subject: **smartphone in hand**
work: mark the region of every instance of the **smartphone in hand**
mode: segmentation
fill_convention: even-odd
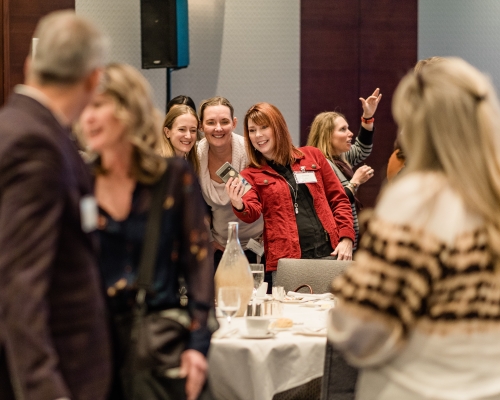
[[[237,177],[240,180],[244,186],[244,194],[248,192],[249,189],[250,191],[251,186],[247,180],[241,176],[237,170],[228,162],[227,162],[221,166],[216,172],[216,173],[226,184],[230,177],[235,178]]]

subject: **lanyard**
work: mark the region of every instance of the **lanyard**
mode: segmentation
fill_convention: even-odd
[[[297,200],[298,192],[298,186],[297,182],[296,185],[295,190],[292,186],[285,178],[286,183],[288,184],[291,189],[294,196],[294,205],[295,213],[297,214],[299,213]]]

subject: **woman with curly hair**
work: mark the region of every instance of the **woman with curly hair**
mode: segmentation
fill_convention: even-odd
[[[106,67],[100,91],[81,114],[80,126],[88,148],[97,154],[94,164],[95,182],[95,194],[99,208],[100,267],[107,293],[115,330],[119,333],[124,333],[119,321],[131,320],[137,292],[137,277],[147,219],[156,186],[160,180],[167,182],[161,214],[159,243],[155,260],[154,290],[146,295],[147,309],[159,311],[180,308],[179,275],[185,279],[191,321],[187,348],[181,355],[178,377],[186,377],[185,391],[188,399],[196,399],[206,381],[207,362],[206,358],[211,336],[207,323],[209,311],[213,308],[214,297],[212,260],[209,256],[208,230],[204,222],[205,209],[197,179],[185,160],[176,157],[168,159],[162,158],[156,151],[161,138],[147,81],[135,68],[123,64],[111,64]],[[120,399],[157,398],[149,392],[136,396],[135,377],[128,371],[129,336],[118,334],[115,338],[117,379],[114,386],[113,398]]]

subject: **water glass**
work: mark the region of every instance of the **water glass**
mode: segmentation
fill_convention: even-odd
[[[240,294],[240,289],[237,287],[233,287],[229,286],[219,288],[218,299],[218,308],[225,317],[227,317],[228,325],[229,326],[231,322],[232,317],[237,313],[240,307],[241,303]]]
[[[283,301],[285,298],[285,291],[283,286],[273,286],[272,289],[272,295],[273,299],[280,301]]]
[[[279,301],[275,300],[271,300],[271,301],[266,302],[263,304],[264,308],[263,315],[268,316],[274,317],[278,317],[278,318],[283,316],[283,305],[284,304]]]
[[[253,278],[253,283],[254,287],[253,292],[253,297],[255,297],[257,290],[263,282],[264,280],[264,265],[262,264],[249,264],[250,268]]]

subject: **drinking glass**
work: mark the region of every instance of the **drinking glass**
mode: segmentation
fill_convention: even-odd
[[[257,296],[256,295],[257,289],[260,287],[264,280],[264,265],[262,264],[249,264],[250,268],[253,278],[253,283],[254,287],[253,292],[253,297]]]
[[[286,298],[285,297],[286,294],[283,286],[273,286],[272,289],[272,295],[273,299],[280,301],[282,301]]]
[[[218,307],[222,314],[227,317],[228,325],[229,326],[231,322],[232,317],[237,313],[240,307],[240,289],[236,287],[220,287],[218,295]]]

